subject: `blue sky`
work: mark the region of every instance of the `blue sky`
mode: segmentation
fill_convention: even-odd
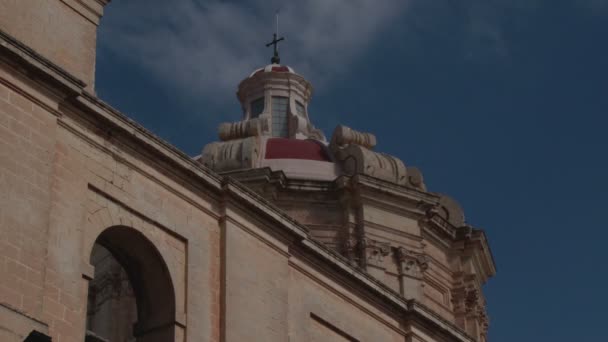
[[[237,83],[256,67],[267,64],[272,52],[263,46],[272,36],[274,9],[281,8],[281,33],[287,37],[281,48],[281,60],[312,81],[315,91],[309,111],[313,122],[329,136],[338,123],[377,134],[378,150],[396,155],[408,165],[420,167],[430,190],[448,194],[462,203],[469,223],[486,230],[499,272],[485,287],[491,321],[490,341],[606,341],[605,322],[608,303],[608,226],[603,218],[608,202],[608,43],[608,0],[414,0],[204,1],[114,0],[108,7],[100,28],[97,67],[97,92],[101,98],[190,155],[197,155],[205,144],[216,139],[219,122],[239,120],[241,113],[235,94]]]

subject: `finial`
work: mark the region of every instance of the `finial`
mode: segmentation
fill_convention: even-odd
[[[278,42],[283,41],[285,37],[281,37],[277,39],[278,35],[279,15],[278,10],[276,13],[276,25],[275,32],[273,35],[273,41],[265,45],[268,47],[272,45],[274,45],[274,54],[272,58],[271,59],[271,63],[274,64],[279,64],[280,62],[280,58],[278,52]]]

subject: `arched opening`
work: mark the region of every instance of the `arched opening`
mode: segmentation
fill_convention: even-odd
[[[89,292],[87,314],[87,342],[174,341],[175,329],[175,296],[173,286],[167,266],[155,246],[138,231],[127,227],[112,227],[102,232],[95,242],[89,262],[95,267],[94,277],[89,283]]]

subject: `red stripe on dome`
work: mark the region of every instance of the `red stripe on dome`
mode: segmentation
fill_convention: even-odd
[[[267,140],[265,159],[298,159],[322,161],[331,161],[323,148],[319,143],[309,140],[303,140],[280,138],[271,138]]]

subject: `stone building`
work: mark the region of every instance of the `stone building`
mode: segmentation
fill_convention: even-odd
[[[485,341],[488,324],[482,286],[496,271],[484,232],[467,224],[458,202],[445,195],[427,190],[421,172],[397,158],[374,150],[376,136],[339,125],[329,139],[314,126],[307,111],[313,88],[307,80],[275,57],[270,65],[252,72],[239,84],[237,95],[243,109],[242,121],[224,124],[219,128],[219,141],[206,145],[198,157],[187,156],[97,98],[94,89],[96,31],[107,0],[0,0],[0,271],[0,341],[310,341]]]

